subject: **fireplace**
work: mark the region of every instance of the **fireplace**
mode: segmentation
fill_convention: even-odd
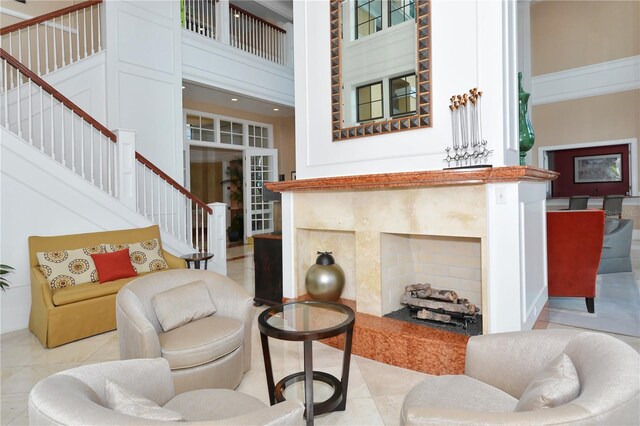
[[[544,241],[539,237],[544,231],[546,182],[556,177],[553,172],[527,167],[514,166],[458,171],[430,171],[298,180],[266,184],[269,188],[283,193],[283,232],[284,296],[294,298],[305,295],[304,274],[319,250],[333,252],[337,263],[345,270],[346,281],[343,297],[355,300],[356,312],[380,317],[401,307],[400,298],[406,284],[425,282],[437,287],[451,289],[478,306],[483,316],[483,333],[530,329],[546,300]]]

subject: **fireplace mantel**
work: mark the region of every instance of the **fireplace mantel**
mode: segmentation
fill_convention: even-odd
[[[527,166],[505,166],[507,167],[439,170],[348,176],[306,179],[267,183],[267,188],[275,192],[298,191],[336,191],[393,188],[426,187],[470,185],[478,185],[490,183],[527,181],[540,182],[555,180],[558,176],[558,172]]]

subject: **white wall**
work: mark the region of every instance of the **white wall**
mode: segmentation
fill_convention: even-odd
[[[102,51],[69,66],[64,67],[47,75],[42,78],[63,95],[68,98],[102,124],[106,124],[106,102],[105,63],[106,53]]]
[[[2,219],[0,223],[0,259],[15,268],[16,272],[8,276],[12,284],[6,292],[0,293],[1,313],[0,333],[27,327],[31,301],[28,248],[28,235],[57,235],[150,226],[150,222],[69,170],[61,166],[2,128],[0,132],[0,167],[1,171],[0,214]],[[180,255],[194,250],[163,232],[162,236],[163,246],[172,253]]]
[[[456,1],[435,0],[431,1],[432,90],[433,127],[429,128],[354,139],[337,143],[332,142],[331,129],[329,14],[329,2],[314,1],[294,3],[296,111],[296,168],[298,179],[316,177],[444,168],[445,147],[451,145],[451,129],[449,99],[453,94],[461,94],[476,86],[483,91],[483,125],[484,135],[494,153],[488,160],[495,166],[518,164],[515,34],[515,5],[510,2],[492,1]]]
[[[107,106],[108,128],[126,128],[136,130],[136,147],[139,152],[179,183],[183,183],[182,128],[182,88],[180,3],[176,1],[108,1],[104,3],[103,28],[107,59],[106,71],[107,85]]]
[[[220,42],[203,37],[186,30],[182,30],[182,77],[186,80],[267,101],[289,106],[294,106],[294,95],[293,70]]]

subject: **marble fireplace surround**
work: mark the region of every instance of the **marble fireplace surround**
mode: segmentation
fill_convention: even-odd
[[[536,196],[530,204],[538,212],[544,211],[544,195],[546,182],[558,176],[553,172],[530,167],[515,166],[477,169],[413,172],[307,179],[266,184],[269,189],[283,193],[283,233],[285,241],[284,255],[287,259],[287,242],[289,238],[290,262],[289,277],[285,260],[285,297],[301,297],[304,293],[304,273],[314,259],[317,250],[332,250],[347,273],[347,282],[343,297],[354,300],[357,312],[379,317],[388,311],[382,274],[382,246],[389,235],[427,238],[480,241],[480,289],[485,333],[501,331],[497,323],[491,325],[491,299],[489,295],[492,283],[500,283],[500,274],[492,274],[492,248],[490,241],[492,234],[498,232],[492,223],[499,219],[500,208],[496,214],[494,204],[515,205],[516,212],[523,201],[516,191],[523,191],[519,184],[535,184],[525,192],[534,192]],[[499,197],[505,197],[501,202],[495,195],[496,190],[501,191]],[[511,195],[514,184],[516,188],[515,201]],[[508,326],[509,330],[518,328],[518,324]],[[546,294],[546,278],[543,287]],[[536,217],[544,217],[540,212]]]

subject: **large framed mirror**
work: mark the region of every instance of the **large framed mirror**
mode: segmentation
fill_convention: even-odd
[[[330,0],[331,55],[332,139],[336,141],[432,126],[431,107],[430,42],[430,0]]]

